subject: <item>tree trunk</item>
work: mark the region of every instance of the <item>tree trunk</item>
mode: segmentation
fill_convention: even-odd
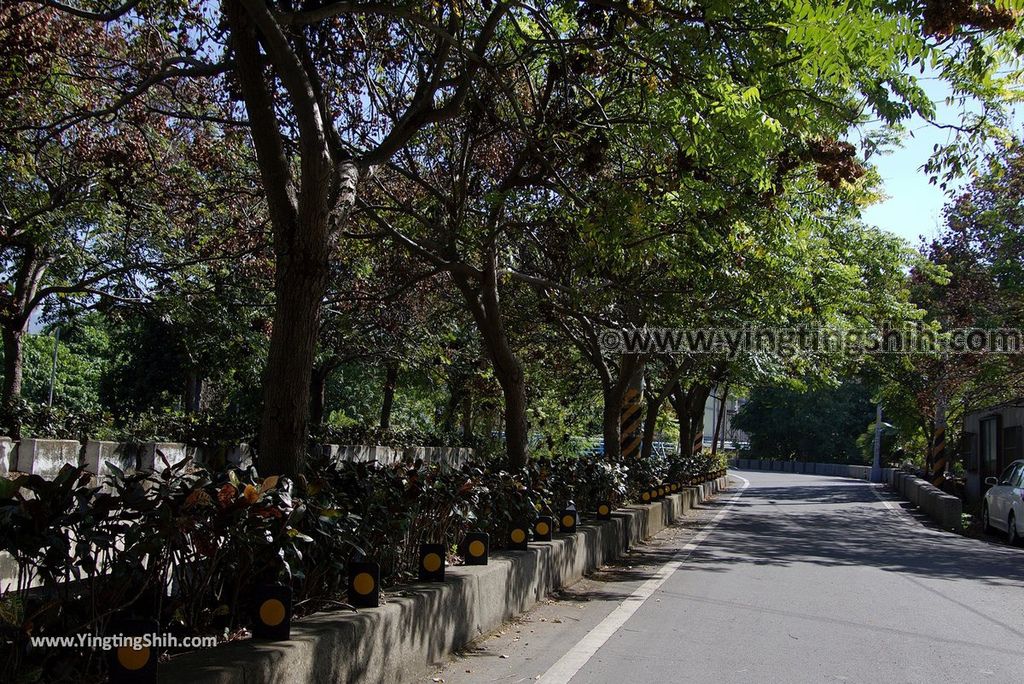
[[[669,395],[669,399],[676,413],[679,430],[679,445],[680,455],[694,455],[699,454],[703,443],[704,417],[704,409],[710,390],[710,385],[695,385],[684,391],[681,385],[677,385]]]
[[[646,392],[646,414],[644,419],[643,432],[643,437],[641,449],[641,459],[646,462],[651,456],[653,452],[653,444],[656,428],[657,419],[660,412],[661,403],[657,394],[653,392]]]
[[[711,452],[713,456],[717,453],[719,440],[721,436],[723,443],[724,450],[724,435],[722,435],[722,430],[724,422],[724,418],[728,393],[728,384],[722,390],[722,395],[720,399],[718,415],[716,417],[716,423],[714,428]]]
[[[202,395],[204,383],[204,378],[197,370],[192,370],[187,373],[184,395],[184,410],[186,414],[199,414],[202,410]]]
[[[642,368],[643,360],[639,355],[631,354],[621,356],[618,370],[618,374],[614,382],[604,381],[603,392],[603,418],[604,456],[606,460],[616,462],[621,460],[621,426],[623,403],[626,392],[635,376]]]
[[[38,305],[37,297],[40,284],[47,270],[51,260],[47,253],[31,243],[25,250],[13,278],[13,291],[0,320],[0,335],[3,339],[5,356],[4,363],[4,379],[0,408],[6,415],[10,437],[20,439],[20,418],[13,409],[21,398],[23,377],[23,343],[32,313]]]
[[[256,29],[256,21],[274,21],[263,16],[267,9],[259,3],[228,0],[223,4],[234,50],[234,70],[244,100],[272,227],[275,262],[275,311],[263,386],[263,410],[259,437],[258,464],[262,475],[298,475],[303,469],[309,438],[310,387],[319,328],[319,315],[327,281],[330,230],[344,223],[355,199],[358,169],[352,159],[333,159],[329,150],[328,133],[309,73],[304,73],[300,58],[285,41],[276,41]],[[290,157],[276,109],[275,96],[278,81],[287,93],[295,123],[298,164]]]
[[[690,412],[690,423],[693,442],[692,441],[691,453],[694,455],[700,455],[703,447],[703,437],[705,425],[705,407],[710,391],[710,385],[698,385],[691,390],[691,396],[689,404]]]
[[[681,390],[680,379],[693,365],[693,361],[685,360],[677,365],[672,359],[666,362],[667,377],[659,389],[650,384],[646,384],[644,392],[647,410],[643,428],[643,437],[641,451],[641,459],[649,459],[653,452],[653,446],[658,416],[666,400],[672,400],[673,393],[685,395]],[[640,358],[639,363],[644,364],[644,359]],[[652,372],[651,376],[653,381],[654,374]]]
[[[21,396],[23,376],[23,338],[24,334],[22,330],[13,330],[6,327],[2,331],[4,350],[4,367],[5,375],[3,389],[3,405],[10,408]]]
[[[509,372],[503,372],[499,379],[503,392],[505,403],[504,417],[505,421],[506,450],[510,466],[516,468],[525,466],[528,461],[528,424],[526,416],[527,403],[525,378],[521,366]]]
[[[390,429],[390,422],[394,399],[394,395],[398,374],[398,363],[393,361],[388,363],[386,370],[386,376],[383,388],[383,398],[380,416],[380,428],[385,431]]]
[[[310,391],[310,424],[313,429],[322,426],[325,420],[326,404],[326,393],[327,381],[331,372],[330,366],[325,365],[316,368],[311,372]]]
[[[24,330],[3,325],[2,333],[4,356],[4,377],[2,401],[2,406],[12,438],[16,439],[20,438],[20,421],[13,409],[15,405],[21,396],[23,375],[23,342]]]
[[[473,434],[473,398],[471,390],[466,390],[462,399],[462,419],[461,424],[462,436],[464,440],[470,440]]]
[[[260,472],[264,475],[299,475],[304,465],[308,439],[308,424],[311,400],[310,385],[319,328],[320,305],[324,294],[327,269],[325,240],[323,244],[301,245],[309,250],[306,259],[296,259],[297,254],[279,254],[278,271],[275,288],[277,301],[264,381],[264,403],[258,455]]]
[[[528,460],[528,424],[526,415],[527,401],[525,374],[521,362],[511,346],[506,333],[498,295],[496,261],[493,253],[489,255],[487,269],[479,274],[479,280],[470,278],[460,273],[453,273],[453,278],[464,298],[481,335],[495,374],[503,393],[506,452],[510,467],[517,468],[525,466]]]
[[[688,393],[678,387],[671,397],[671,403],[676,414],[679,435],[678,440],[678,450],[680,457],[689,453],[692,443],[692,436],[690,422],[690,413],[687,405]]]

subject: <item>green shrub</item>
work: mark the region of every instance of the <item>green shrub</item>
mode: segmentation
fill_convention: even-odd
[[[420,543],[446,542],[454,556],[456,545],[469,530],[490,532],[494,551],[503,548],[513,525],[531,524],[539,512],[555,514],[572,501],[583,515],[595,510],[601,500],[621,505],[627,498],[629,469],[592,455],[532,460],[526,468],[512,469],[500,458],[453,468],[432,464],[327,462],[324,458],[312,458],[306,474],[293,483],[286,478],[259,478],[253,469],[212,472],[186,461],[153,473],[126,474],[109,464],[111,474],[102,486],[80,468],[66,466],[52,482],[33,474],[0,481],[0,550],[11,554],[19,570],[16,586],[0,597],[0,630],[5,642],[0,678],[16,682],[15,673],[56,681],[102,675],[103,663],[95,652],[26,652],[28,636],[102,633],[114,617],[155,618],[164,632],[229,637],[246,625],[246,598],[254,586],[270,582],[291,582],[298,616],[344,603],[349,560],[361,555],[380,562],[384,588],[415,577]]]

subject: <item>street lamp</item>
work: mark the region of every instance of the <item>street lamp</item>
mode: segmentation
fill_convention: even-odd
[[[47,407],[52,406],[53,402],[54,389],[57,366],[58,358],[58,353],[60,334],[60,328],[56,326],[55,330],[53,352],[48,396]]]

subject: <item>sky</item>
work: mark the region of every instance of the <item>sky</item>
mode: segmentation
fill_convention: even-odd
[[[914,135],[903,140],[903,146],[885,155],[874,155],[870,161],[877,169],[883,180],[886,200],[870,207],[864,213],[864,221],[899,235],[916,247],[920,244],[920,237],[931,238],[937,236],[942,224],[942,208],[950,198],[950,193],[928,183],[928,175],[920,170],[932,153],[934,145],[950,142],[950,133],[917,119],[906,126]],[[937,120],[941,123],[956,123],[959,117],[958,110],[945,105],[946,90],[935,77],[926,77],[922,81],[922,86],[936,104]],[[969,179],[961,179],[948,184],[954,194],[967,183]],[[1018,109],[1012,117],[1014,130],[1019,133],[1022,116]]]
[[[948,198],[947,194],[936,185],[929,184],[928,175],[920,170],[931,154],[935,143],[945,141],[946,133],[929,126],[923,125],[915,131],[915,136],[906,140],[903,147],[888,155],[872,157],[871,161],[877,168],[882,178],[887,199],[866,209],[863,215],[866,222],[899,235],[916,247],[920,241],[920,237],[930,238],[936,235],[942,223],[942,209]],[[954,188],[959,184],[950,184]]]

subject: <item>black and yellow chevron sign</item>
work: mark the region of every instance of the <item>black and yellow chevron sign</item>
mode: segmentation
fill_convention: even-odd
[[[628,388],[624,394],[620,418],[620,449],[623,460],[639,457],[642,435],[641,423],[642,419],[642,406],[640,400],[640,392],[633,388]]]
[[[946,447],[945,426],[936,426],[930,461],[932,465],[931,479],[933,484],[938,487],[943,483],[946,466]]]

